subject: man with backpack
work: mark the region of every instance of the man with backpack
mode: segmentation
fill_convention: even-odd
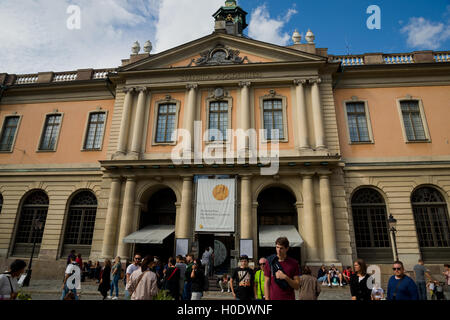
[[[265,300],[295,300],[295,290],[298,290],[300,281],[299,274],[300,274],[298,262],[294,259],[287,256],[287,253],[289,249],[289,240],[285,237],[281,237],[276,240],[276,254],[268,257],[264,270],[265,282]]]
[[[230,285],[233,296],[236,300],[254,300],[254,273],[252,269],[248,265],[249,260],[247,255],[240,256],[240,267],[235,269],[232,276],[230,281]]]

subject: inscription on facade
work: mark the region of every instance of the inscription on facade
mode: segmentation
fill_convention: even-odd
[[[187,75],[187,74],[182,76],[180,80],[189,82],[194,81],[216,81],[231,80],[250,79],[254,79],[261,78],[261,73],[253,72],[249,72],[251,73],[230,73],[212,74],[190,75],[192,74]]]

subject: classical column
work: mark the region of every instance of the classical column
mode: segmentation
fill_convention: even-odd
[[[189,149],[185,151],[193,152],[194,148],[194,125],[196,113],[196,100],[198,84],[193,83],[195,84],[188,84],[186,87],[188,91],[188,96],[187,103],[185,109],[186,114],[184,128],[185,129],[190,132],[191,138],[191,143]]]
[[[122,154],[122,155],[126,154],[128,141],[127,141],[130,123],[130,117],[131,109],[133,98],[133,93],[136,88],[124,88],[123,91],[126,95],[125,96],[123,107],[121,123],[120,128],[118,144],[117,149],[117,154]]]
[[[250,97],[250,92],[249,94],[251,82],[243,81],[238,84],[241,88],[241,99],[240,110],[239,114],[241,119],[240,120],[240,128],[246,132],[251,128],[251,120]],[[249,151],[249,144],[248,137],[245,137],[244,151]],[[242,152],[242,150],[238,150],[238,152]]]
[[[102,257],[110,259],[114,256],[114,250],[117,244],[116,239],[120,198],[121,184],[120,178],[112,178],[111,189],[108,202],[104,235],[103,240]]]
[[[304,208],[303,210],[304,216],[302,220],[304,223],[303,229],[304,231],[303,235],[306,246],[307,258],[307,262],[319,262],[319,257],[318,234],[317,236],[318,231],[316,225],[315,202],[314,195],[313,178],[313,174],[307,174],[302,177],[303,179],[303,188],[302,193],[304,204]]]
[[[147,96],[147,88],[141,87],[136,90],[139,92],[135,121],[133,130],[133,134],[131,152],[135,155],[139,157],[142,151],[141,148],[142,144],[142,140],[144,133],[144,126],[146,106]]]
[[[240,215],[241,219],[240,223],[241,227],[241,239],[253,239],[252,226],[252,202],[251,183],[251,179],[252,179],[251,175],[245,175],[241,177],[241,208]]]
[[[299,133],[299,149],[310,149],[309,142],[308,126],[306,108],[305,98],[304,87],[307,81],[303,79],[298,79],[293,81],[296,86],[297,108],[298,117]]]
[[[185,176],[183,178],[182,195],[180,212],[179,217],[176,222],[177,226],[176,228],[179,232],[178,238],[185,238],[190,239],[192,235],[192,210],[193,188],[193,176]]]
[[[337,262],[336,241],[335,223],[334,218],[333,212],[331,192],[330,181],[330,174],[320,174],[320,195],[321,209],[322,225],[322,229],[324,252],[324,258],[325,262]]]
[[[321,78],[309,80],[312,85],[312,105],[314,124],[314,128],[316,144],[316,149],[326,149],[325,140],[324,126],[323,121],[323,110],[322,110],[320,93],[319,84],[321,83]]]
[[[124,197],[123,206],[121,217],[120,229],[118,243],[118,254],[122,259],[122,260],[130,257],[130,245],[123,242],[123,239],[132,233],[133,219],[135,207],[136,180],[134,177],[128,177],[126,182],[125,189]]]

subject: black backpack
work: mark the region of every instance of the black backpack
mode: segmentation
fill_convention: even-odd
[[[284,271],[278,259],[278,256],[274,254],[274,255],[271,256],[267,258],[269,264],[271,269],[271,274],[274,279],[275,283],[283,290],[287,290],[291,288],[287,281],[286,280],[278,279],[276,277],[276,272],[279,271],[285,272]]]

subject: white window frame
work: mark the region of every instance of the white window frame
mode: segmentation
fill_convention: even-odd
[[[275,100],[277,99],[282,101],[282,106],[283,126],[283,132],[284,138],[279,140],[279,143],[289,143],[288,131],[287,108],[288,107],[287,102],[287,97],[278,94],[273,90],[271,90],[270,94],[259,97],[260,107],[259,105],[260,111],[260,130],[264,130],[264,101],[269,100]],[[268,144],[266,143],[271,143],[272,140],[267,140],[264,133],[260,138],[261,143]]]
[[[431,138],[425,114],[422,99],[409,96],[404,97],[396,99],[397,107],[403,135],[405,143],[409,144],[410,143],[431,143]],[[401,106],[401,102],[403,102],[404,101],[416,101],[418,102],[419,110],[425,135],[426,140],[415,141],[417,140],[408,140],[408,139],[404,123],[403,115]]]
[[[228,125],[227,129],[230,130],[232,129],[232,115],[233,101],[232,97],[227,95],[221,98],[210,97],[206,99],[205,104],[206,102],[206,125],[204,133],[206,133],[209,128],[209,123],[210,117],[209,119],[210,111],[210,104],[214,102],[217,102],[226,101],[228,105]],[[217,140],[211,141],[209,135],[208,135],[206,140],[205,141],[206,144],[218,144],[216,145],[230,144],[231,142],[231,138],[225,131],[225,136],[223,140]]]
[[[2,153],[13,153],[14,151],[15,143],[18,135],[18,131],[19,131],[22,118],[22,115],[16,114],[8,114],[3,117],[3,120],[2,125],[0,129],[0,136],[3,132],[3,131],[6,121],[7,118],[14,117],[19,117],[16,130],[11,146],[10,150],[6,150],[0,151],[0,155]],[[1,135],[0,137],[1,139]]]
[[[354,99],[350,100],[347,100],[343,101],[343,105],[345,114],[345,119],[347,131],[348,141],[349,145],[368,144],[375,144],[374,140],[372,128],[371,123],[370,113],[369,111],[368,100],[360,99],[352,100]],[[350,133],[350,129],[348,119],[348,115],[347,104],[350,103],[364,103],[366,122],[367,122],[367,126],[369,138],[369,141],[365,141],[357,142],[352,141]]]
[[[86,120],[83,136],[82,142],[81,151],[90,152],[95,152],[102,151],[103,149],[104,138],[105,136],[107,123],[108,115],[108,111],[100,108],[99,109],[88,112],[87,121]],[[86,139],[88,135],[89,126],[90,118],[92,113],[104,113],[105,115],[104,128],[102,135],[100,147],[99,149],[87,149],[85,148],[86,144]]]
[[[152,134],[152,146],[173,146],[177,145],[177,139],[174,140],[176,141],[170,142],[156,142],[157,135],[158,116],[159,106],[165,104],[175,104],[176,108],[175,121],[175,130],[179,128],[178,124],[179,120],[179,116],[181,104],[182,103],[178,100],[174,99],[169,95],[167,95],[165,99],[162,99],[155,102],[154,113],[153,125]]]
[[[63,124],[64,114],[63,112],[52,112],[44,114],[44,118],[43,123],[41,129],[41,133],[38,142],[36,150],[36,152],[41,153],[52,152],[56,152],[58,147],[59,141],[61,134]],[[44,133],[46,122],[48,116],[52,116],[56,115],[61,115],[60,126],[54,149],[52,150],[41,150],[40,148],[42,139],[44,135]]]

